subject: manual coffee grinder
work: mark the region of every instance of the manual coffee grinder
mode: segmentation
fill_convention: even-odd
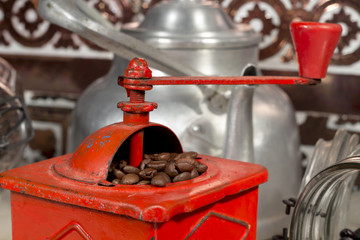
[[[124,111],[124,121],[107,126],[95,132],[86,138],[74,153],[3,172],[0,176],[1,187],[11,190],[13,240],[38,239],[152,239],[256,239],[258,185],[265,182],[267,178],[267,170],[260,165],[202,155],[198,155],[198,162],[208,167],[204,174],[186,181],[170,183],[163,187],[115,184],[109,181],[108,174],[112,163],[125,158],[131,166],[139,166],[144,154],[165,153],[182,153],[182,148],[180,142],[171,130],[159,124],[149,122],[149,112],[156,108],[158,104],[144,101],[146,91],[151,90],[153,85],[208,84],[244,84],[248,85],[269,84],[311,85],[319,83],[321,78],[325,76],[327,67],[341,31],[341,27],[335,24],[293,23],[292,29],[300,63],[300,77],[152,77],[146,62],[137,58],[131,61],[124,77],[120,77],[118,83],[127,90],[130,101],[118,103],[118,107]]]

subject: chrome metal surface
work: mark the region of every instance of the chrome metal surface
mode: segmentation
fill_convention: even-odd
[[[359,136],[354,134],[349,133],[343,129],[339,129],[336,133],[333,140],[329,141],[324,141],[323,139],[319,139],[316,144],[312,157],[309,161],[300,187],[299,193],[301,193],[308,182],[317,174],[324,169],[332,165],[349,156],[356,148],[359,143]]]
[[[25,145],[32,137],[34,133],[26,108],[25,104],[21,97],[20,98],[21,93],[15,69],[8,63],[4,59],[0,58],[0,132],[0,172],[10,169],[21,159]]]
[[[345,227],[347,214],[355,178],[358,176],[360,168],[360,156],[356,155],[338,162],[330,166],[323,170],[314,177],[311,180],[305,187],[300,196],[295,207],[291,222],[290,235],[290,239],[338,239],[340,231]],[[355,153],[359,155],[359,145]],[[355,208],[351,211],[357,211]]]
[[[318,140],[313,155],[308,164],[307,169],[304,175],[298,199],[296,203],[291,223],[290,234],[290,239],[338,239],[340,231],[345,227],[350,200],[353,193],[355,180],[358,175],[360,167],[360,148],[358,135],[348,133],[343,129],[339,129],[331,141]]]

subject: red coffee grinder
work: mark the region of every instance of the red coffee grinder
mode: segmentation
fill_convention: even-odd
[[[107,180],[110,165],[117,158],[126,156],[131,166],[138,166],[145,153],[182,152],[181,144],[173,132],[164,126],[149,122],[149,112],[156,108],[158,104],[144,101],[146,91],[151,90],[153,85],[208,84],[294,84],[299,85],[316,84],[325,76],[327,67],[341,32],[341,26],[333,24],[303,23],[292,23],[292,32],[299,59],[301,77],[152,77],[145,61],[141,59],[132,60],[124,76],[119,78],[119,84],[125,88],[131,101],[119,103],[118,107],[124,111],[124,121],[107,126],[87,137],[74,153],[3,172],[0,177],[1,187],[11,190],[13,240],[40,239],[63,240],[78,239],[96,240],[125,239],[171,240],[184,239],[255,239],[258,193],[258,185],[267,180],[267,171],[263,166],[202,155],[198,161],[208,166],[207,172],[191,180],[167,184],[164,188],[152,186],[113,184]]]

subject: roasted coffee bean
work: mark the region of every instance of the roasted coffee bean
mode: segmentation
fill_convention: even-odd
[[[163,175],[161,174],[157,174],[159,175],[156,175],[152,178],[151,183],[152,185],[162,187],[166,185],[168,183],[169,183],[168,179]]]
[[[151,156],[150,154],[151,158],[153,161],[157,161],[158,159],[158,154],[151,154]]]
[[[139,176],[143,179],[150,180],[157,172],[157,170],[152,168],[145,168],[145,169],[139,172]]]
[[[140,166],[140,170],[144,170],[145,169],[147,164],[152,161],[150,160],[152,159],[143,159],[145,160],[141,161]]]
[[[144,154],[144,159],[152,159],[152,154]]]
[[[178,155],[174,157],[174,160],[177,160],[185,156],[184,153],[179,153]]]
[[[124,172],[128,174],[131,173],[138,174],[140,171],[140,169],[129,165],[127,167],[126,165],[123,169],[123,173]]]
[[[170,160],[174,160],[174,158],[179,154],[177,153],[171,153],[170,158]]]
[[[111,182],[114,184],[120,184],[121,182],[121,180],[119,179],[115,179]]]
[[[167,183],[171,183],[171,179],[169,175],[168,175],[164,172],[159,172],[155,174],[155,176],[160,175],[161,175],[166,179]]]
[[[176,165],[177,169],[181,172],[189,172],[193,170],[194,169],[194,165],[190,164],[186,162],[178,162],[180,163],[176,163]]]
[[[158,157],[158,154],[144,154],[144,159],[150,159],[156,161]]]
[[[188,157],[182,157],[184,158],[177,159],[176,161],[177,165],[179,163],[187,163],[193,165],[195,165],[197,161],[195,159]]]
[[[197,153],[195,152],[186,152],[178,154],[175,158],[174,156],[174,160],[176,160],[182,158],[195,158],[193,159],[197,158]]]
[[[176,166],[174,162],[171,162],[167,164],[164,171],[165,171],[165,173],[171,177],[174,177],[178,175],[179,174],[177,170],[176,171]]]
[[[150,183],[150,181],[146,180],[142,180],[135,185],[149,185]]]
[[[169,153],[160,153],[158,156],[158,160],[161,161],[166,161],[170,160],[171,154]]]
[[[198,172],[195,167],[190,173],[191,175],[191,179],[195,178],[199,176]]]
[[[109,172],[113,172],[113,171],[116,167],[116,163],[115,162],[111,162],[109,169]]]
[[[187,180],[191,179],[191,174],[188,172],[184,172],[180,174],[173,178],[173,182],[178,182]]]
[[[127,167],[127,161],[123,160],[120,160],[118,166],[118,167],[121,171],[126,165]]]
[[[186,152],[186,156],[188,156],[188,157],[196,159],[198,156],[199,155],[195,152],[191,151],[192,152]]]
[[[349,229],[346,228],[344,229],[340,232],[340,237],[351,237],[351,239],[354,235],[353,231],[352,231]]]
[[[208,168],[207,165],[200,163],[198,164],[196,164],[196,168],[199,174],[201,174],[205,172]]]
[[[164,161],[152,161],[148,163],[147,166],[147,167],[155,169],[159,171],[160,170],[164,170],[166,166],[166,162]]]
[[[136,174],[130,173],[131,174],[127,174],[122,178],[121,182],[122,184],[131,185],[136,183],[140,181],[140,177]]]
[[[126,174],[121,171],[122,170],[117,169],[114,169],[113,172],[114,177],[118,179],[122,179],[122,177]]]

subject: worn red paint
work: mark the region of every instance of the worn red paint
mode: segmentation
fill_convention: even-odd
[[[136,232],[148,230],[150,235],[159,237],[155,239],[183,239],[202,222],[211,211],[246,223],[250,228],[247,234],[248,239],[255,239],[256,225],[257,186],[267,180],[267,173],[265,168],[259,165],[205,156],[201,156],[200,161],[209,167],[208,171],[199,177],[192,180],[168,184],[164,189],[151,186],[127,186],[119,185],[111,187],[102,186],[95,183],[88,183],[67,178],[57,173],[56,165],[63,163],[71,166],[72,155],[70,154],[1,173],[1,186],[12,191],[12,203],[14,240],[21,239],[25,236],[31,236],[35,239],[46,239],[46,237],[53,236],[72,221],[77,221],[92,239],[120,239],[118,238],[95,238],[99,232],[105,232],[105,236],[112,236],[131,229],[134,234],[118,235],[125,239],[150,239],[137,237]],[[206,229],[214,234],[222,234],[217,230]],[[99,226],[104,222],[109,223],[100,230]],[[131,226],[123,222],[127,221],[133,222]],[[204,227],[210,223],[205,221]],[[222,220],[226,227],[227,222]],[[116,222],[111,223],[115,218]]]
[[[264,85],[268,84],[289,85],[312,85],[319,84],[321,80],[308,78],[296,77],[270,76],[219,76],[215,77],[203,76],[185,76],[183,77],[154,77],[150,79],[134,79],[122,77],[118,79],[119,84],[126,88],[130,86],[133,88],[135,86],[143,87],[155,85]]]

